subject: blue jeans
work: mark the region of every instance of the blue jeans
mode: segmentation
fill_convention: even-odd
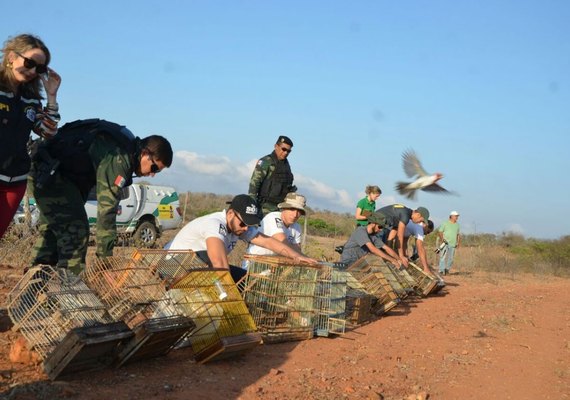
[[[444,270],[450,271],[453,263],[453,260],[456,248],[448,245],[445,251],[440,255],[439,266],[439,272],[443,274]]]

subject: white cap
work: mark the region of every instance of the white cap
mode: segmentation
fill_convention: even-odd
[[[460,214],[456,211],[451,211],[450,216],[459,216]]]

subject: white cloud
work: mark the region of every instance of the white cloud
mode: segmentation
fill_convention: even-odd
[[[337,189],[315,179],[304,176],[300,174],[295,174],[295,184],[298,188],[299,193],[304,194],[311,201],[307,204],[313,208],[318,208],[322,209],[329,208],[336,210],[340,208],[351,208],[355,207],[356,203],[355,199],[351,197],[346,189]]]
[[[232,161],[228,156],[204,155],[184,150],[176,152],[172,166],[161,176],[161,180],[166,181],[181,191],[209,192],[223,194],[235,194],[247,192],[251,175],[257,159],[250,160],[246,163],[239,163]],[[295,178],[294,184],[298,187],[299,192],[307,197],[308,205],[313,208],[326,209],[337,211],[352,211],[358,199],[350,195],[347,190],[332,187],[318,180],[293,171]]]

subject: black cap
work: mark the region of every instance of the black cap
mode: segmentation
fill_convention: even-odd
[[[260,224],[261,220],[259,213],[259,208],[257,202],[250,196],[246,194],[242,194],[235,196],[230,203],[229,209],[231,209],[238,213],[240,217],[246,225],[251,226],[255,226]]]
[[[289,145],[289,146],[293,147],[293,143],[292,141],[289,137],[281,135],[282,136],[279,136],[276,143],[277,145],[280,144],[284,143]]]

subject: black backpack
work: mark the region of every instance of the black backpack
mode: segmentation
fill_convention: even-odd
[[[89,149],[98,134],[108,135],[120,146],[132,154],[136,147],[136,138],[126,127],[100,119],[75,120],[59,128],[56,136],[48,140],[41,140],[38,145],[33,158],[38,165],[37,170],[47,170],[47,179],[57,171],[80,187],[81,191],[87,193],[96,184],[94,166],[88,154]],[[36,174],[36,186],[44,186],[50,181],[44,181]],[[46,179],[46,172],[41,177]]]

